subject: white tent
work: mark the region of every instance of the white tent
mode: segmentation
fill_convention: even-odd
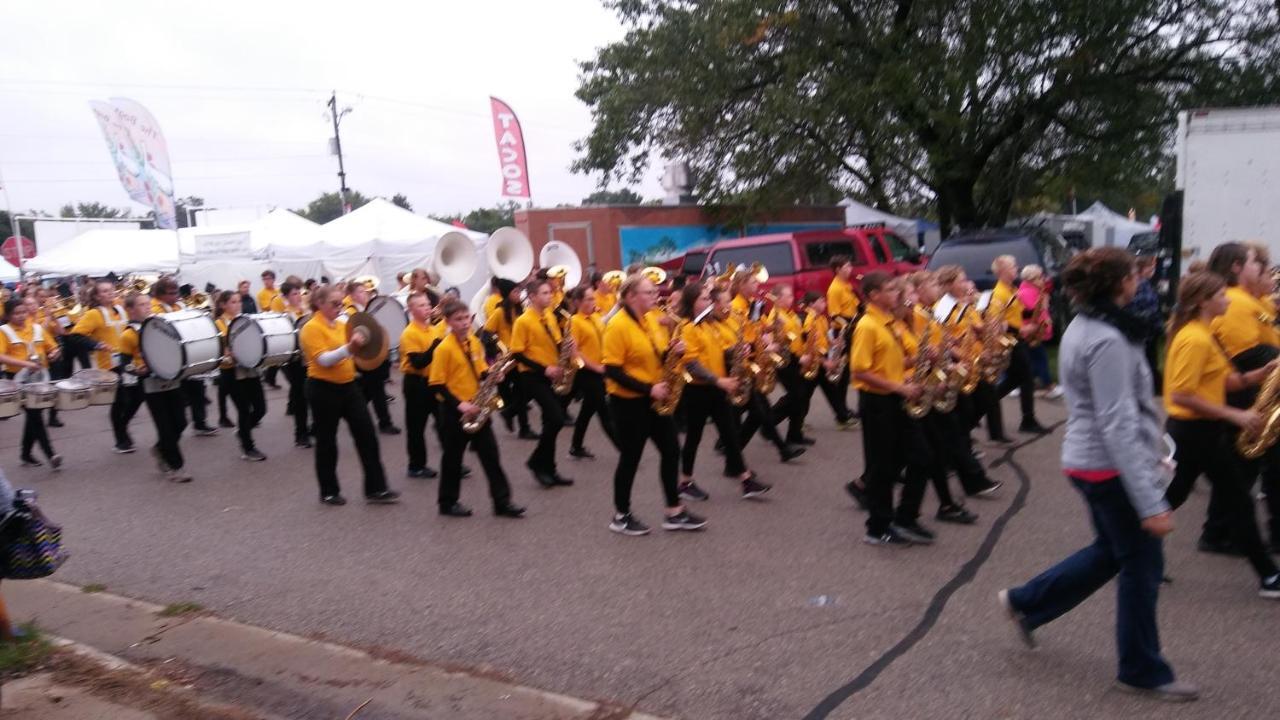
[[[122,274],[133,272],[159,273],[176,271],[179,267],[178,239],[173,231],[159,230],[114,231],[109,230],[89,230],[46,253],[42,253],[24,264],[24,269],[29,272],[53,275],[105,275],[111,272]]]
[[[845,222],[846,226],[881,224],[892,230],[903,239],[914,245],[921,242],[919,235],[921,231],[919,222],[914,219],[896,216],[860,203],[847,197],[838,204],[845,207]],[[926,237],[926,245],[930,244]]]
[[[1127,248],[1130,240],[1136,234],[1155,231],[1155,225],[1133,220],[1110,209],[1099,200],[1077,215],[1077,219],[1091,221],[1094,225],[1092,246],[1111,246]]]

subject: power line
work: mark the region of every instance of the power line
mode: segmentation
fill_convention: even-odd
[[[298,177],[308,177],[328,174],[328,171],[310,171],[308,172],[284,173],[254,173],[204,176],[196,175],[182,175],[181,180],[221,180],[259,178]],[[98,178],[69,178],[47,179],[6,178],[6,184],[11,186],[21,184],[106,183],[118,183],[120,178],[114,176]]]
[[[266,160],[323,159],[327,159],[329,155],[317,154],[301,155],[259,156],[232,158],[205,158],[201,159],[175,158],[171,160],[174,165],[193,163],[238,162],[250,162]],[[105,157],[95,160],[14,160],[0,161],[4,165],[98,165],[105,161]]]

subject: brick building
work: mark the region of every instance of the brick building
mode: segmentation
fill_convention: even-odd
[[[843,207],[806,206],[783,208],[770,213],[743,229],[726,227],[710,215],[707,207],[696,205],[610,205],[577,207],[516,210],[515,226],[529,238],[536,252],[553,239],[574,247],[585,269],[593,265],[600,271],[621,268],[632,262],[656,264],[681,256],[691,249],[708,246],[720,239],[777,232],[843,227],[845,212]]]

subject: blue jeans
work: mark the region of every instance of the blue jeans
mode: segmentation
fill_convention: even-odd
[[[1035,347],[1030,348],[1031,369],[1034,377],[1039,381],[1041,385],[1046,387],[1052,384],[1053,380],[1050,375],[1047,349],[1043,342]]]
[[[1099,483],[1084,482],[1073,478],[1072,482],[1084,497],[1089,508],[1096,535],[1096,540],[1020,587],[1010,590],[1009,599],[1014,608],[1025,616],[1025,623],[1032,629],[1047,624],[1074,608],[1118,575],[1118,587],[1116,633],[1119,658],[1118,681],[1139,687],[1152,688],[1174,681],[1173,671],[1160,653],[1156,610],[1158,591],[1163,575],[1162,540],[1144,532],[1119,478]]]

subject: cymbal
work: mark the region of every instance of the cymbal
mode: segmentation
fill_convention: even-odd
[[[358,312],[349,316],[347,323],[347,337],[350,338],[355,332],[364,332],[368,338],[366,342],[353,352],[352,357],[357,367],[362,370],[373,370],[380,366],[387,358],[389,351],[389,339],[384,329],[371,314]]]

